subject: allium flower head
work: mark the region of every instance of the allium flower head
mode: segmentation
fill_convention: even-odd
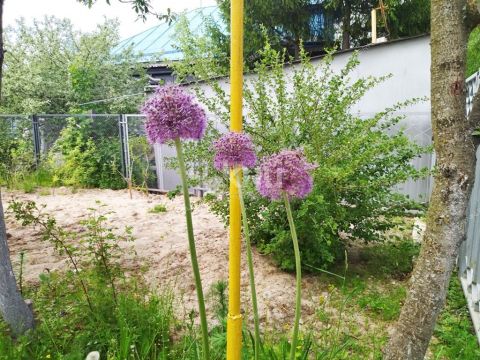
[[[279,153],[266,158],[262,163],[260,167],[260,174],[257,185],[258,190],[262,196],[275,200],[279,200],[284,192],[291,198],[294,197],[299,198],[303,198],[311,192],[313,185],[313,179],[310,173],[316,166],[306,161],[302,151],[283,150]]]
[[[146,117],[146,131],[148,139],[152,143],[158,142],[163,143],[169,140],[174,140],[178,138],[185,139],[199,139],[203,137],[206,125],[206,116],[204,110],[194,101],[194,97],[177,86],[166,86],[157,88],[154,95],[145,102],[141,110]]]
[[[256,156],[254,151],[253,144],[248,135],[241,133],[233,132],[229,132],[216,141],[213,146],[215,151],[214,165],[216,169],[221,170],[225,167],[241,166],[250,168],[254,166],[256,162]]]

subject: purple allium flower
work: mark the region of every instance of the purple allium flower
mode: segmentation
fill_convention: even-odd
[[[194,97],[177,86],[166,86],[157,88],[154,95],[146,101],[141,110],[146,117],[146,131],[148,139],[152,143],[158,142],[162,143],[179,138],[184,139],[199,139],[203,137],[206,125],[206,116],[204,110],[194,101]]]
[[[225,167],[243,166],[250,168],[254,166],[256,162],[256,157],[251,139],[248,135],[242,133],[230,132],[221,137],[219,140],[215,141],[213,145],[215,152],[214,165],[216,169],[221,170]]]
[[[316,166],[306,161],[302,151],[283,150],[279,153],[266,158],[260,166],[260,174],[257,185],[258,190],[262,196],[275,200],[280,200],[284,192],[290,197],[303,198],[311,192],[313,185],[313,179],[310,173]]]

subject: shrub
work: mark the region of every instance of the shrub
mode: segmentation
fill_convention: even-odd
[[[13,186],[27,174],[34,169],[35,159],[32,146],[31,127],[31,122],[28,118],[22,119],[16,119],[12,120],[5,118],[0,118],[0,183],[4,183],[9,186]]]
[[[120,141],[118,137],[118,125],[116,121],[96,123],[91,119],[72,119],[67,119],[67,125],[61,132],[50,153],[50,161],[57,177],[66,185],[84,187],[92,187],[116,189],[124,188],[126,185],[121,175],[120,148]]]
[[[317,67],[311,63],[305,53],[301,53],[300,63],[291,69],[290,75],[284,71],[286,55],[271,48],[267,43],[255,67],[256,76],[247,80],[244,88],[245,112],[244,130],[256,144],[260,159],[286,148],[303,148],[308,160],[319,165],[314,173],[314,190],[303,202],[293,203],[302,255],[302,264],[323,268],[332,264],[342,254],[345,244],[351,239],[370,241],[381,240],[383,231],[395,226],[394,217],[405,215],[411,208],[419,208],[418,204],[394,190],[394,185],[425,176],[427,169],[416,170],[410,161],[431,150],[411,142],[402,130],[395,131],[395,127],[404,118],[397,112],[421,99],[414,99],[400,103],[370,117],[362,119],[354,113],[353,108],[367,91],[389,77],[366,77],[354,81],[350,77],[359,63],[357,53],[353,54],[344,67],[338,73],[332,69],[332,56],[327,56]],[[291,270],[293,266],[293,250],[289,238],[288,225],[280,204],[268,204],[260,198],[253,185],[257,173],[253,170],[245,174],[245,201],[249,208],[248,212],[252,238],[265,251],[272,254],[282,268]],[[177,74],[181,80],[193,74],[208,85],[208,90],[197,84],[193,88],[201,102],[215,115],[219,123],[208,128],[205,140],[199,144],[189,144],[189,160],[192,168],[196,164],[212,164],[211,141],[218,138],[221,128],[229,126],[229,98],[217,81],[210,79],[200,60],[187,58],[177,69]],[[217,186],[219,196],[210,200],[213,211],[228,222],[228,208],[226,200],[228,191],[228,178],[210,166],[204,176]]]

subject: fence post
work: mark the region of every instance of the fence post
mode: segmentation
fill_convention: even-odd
[[[125,178],[128,179],[130,175],[128,170],[130,165],[129,163],[130,161],[128,133],[128,128],[127,117],[123,114],[119,114],[118,117],[119,131],[119,135],[121,146],[121,157],[122,173]]]
[[[34,114],[33,116],[32,114],[32,123],[33,141],[34,151],[35,161],[35,165],[37,169],[39,168],[41,157],[41,139],[39,129],[39,120],[38,115]]]

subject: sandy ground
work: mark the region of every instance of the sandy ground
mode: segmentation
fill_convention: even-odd
[[[121,229],[128,225],[132,226],[135,239],[134,247],[138,255],[137,262],[150,266],[146,276],[151,285],[158,288],[170,286],[174,289],[185,313],[196,307],[195,289],[191,269],[186,232],[182,196],[169,201],[166,196],[135,193],[131,200],[126,191],[96,190],[80,190],[74,193],[69,189],[57,189],[54,194],[25,194],[18,192],[7,192],[3,194],[4,208],[12,198],[20,200],[33,200],[39,204],[46,204],[45,211],[53,215],[63,227],[72,228],[88,215],[88,208],[97,207],[96,201],[106,204],[104,211],[114,212],[109,219],[113,226]],[[284,328],[291,323],[294,311],[295,280],[293,275],[279,271],[267,257],[255,252],[254,256],[257,288],[259,296],[259,308],[262,321],[276,328]],[[216,281],[228,279],[228,234],[220,220],[213,215],[205,204],[195,199],[193,217],[199,262],[204,289],[206,293]],[[66,263],[54,254],[53,249],[40,240],[37,228],[23,227],[14,220],[11,215],[7,215],[7,228],[12,260],[17,265],[20,251],[26,252],[25,269],[25,277],[27,281],[37,281],[39,273],[49,270],[65,268]],[[324,286],[313,276],[306,276],[303,281],[303,299],[302,314],[304,322],[314,322],[315,304],[329,295]],[[243,255],[242,274],[242,296],[245,309],[249,309],[249,300],[248,273]],[[166,205],[167,212],[155,214],[148,211],[156,204]]]

